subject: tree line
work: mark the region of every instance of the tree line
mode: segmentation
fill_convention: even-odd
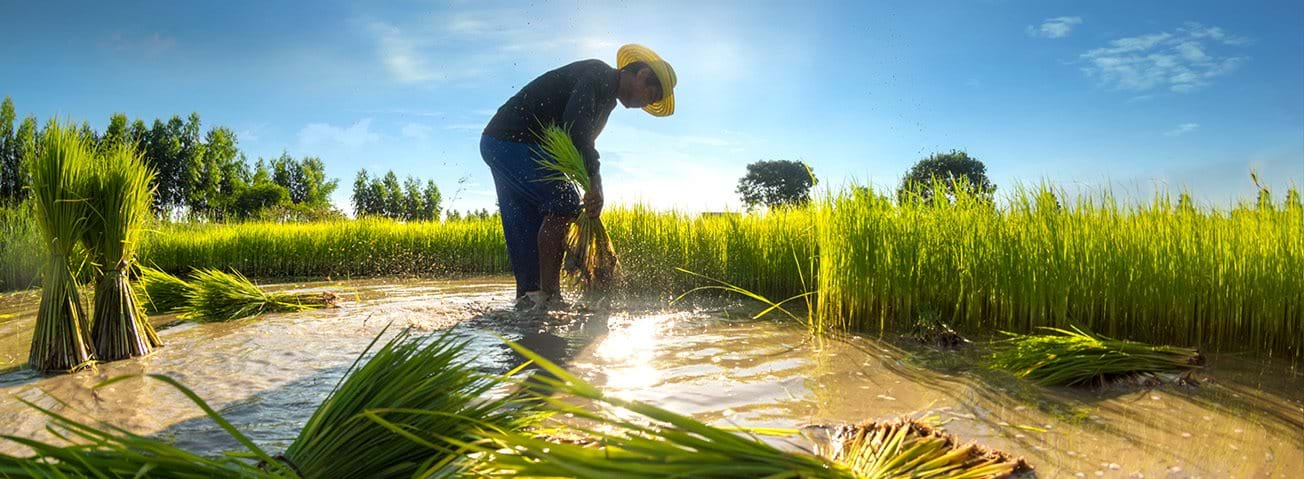
[[[79,132],[99,148],[118,143],[133,143],[156,174],[154,213],[161,218],[217,221],[251,219],[308,220],[342,217],[342,213],[331,204],[330,196],[338,187],[338,180],[327,177],[324,162],[316,156],[296,158],[284,152],[278,157],[267,159],[259,158],[251,164],[239,149],[237,135],[228,127],[218,126],[204,130],[199,114],[193,113],[184,118],[175,115],[168,119],[154,119],[151,124],[118,113],[111,116],[103,133],[82,122]],[[401,185],[393,172],[371,181],[364,170],[358,176],[366,185],[360,193],[355,185],[354,206],[359,215],[376,215],[405,220],[440,218],[442,196],[434,182],[428,179],[423,185],[412,177]],[[20,203],[27,195],[26,154],[35,153],[36,141],[43,131],[34,115],[25,116],[15,127],[16,115],[12,99],[6,96],[0,104],[0,206]]]

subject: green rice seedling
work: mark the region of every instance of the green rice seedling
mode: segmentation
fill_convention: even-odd
[[[490,443],[467,446],[481,451],[482,460],[473,473],[489,477],[562,477],[588,479],[623,478],[841,478],[852,479],[856,477],[849,469],[818,456],[782,450],[750,435],[743,435],[707,424],[648,404],[611,397],[542,357],[514,343],[507,343],[551,376],[535,375],[530,380],[533,388],[554,412],[594,423],[593,427],[570,425],[565,426],[593,438],[592,444],[549,441],[532,434],[507,430],[486,432]],[[604,414],[590,411],[589,407],[615,408],[630,414]]]
[[[40,372],[66,372],[89,366],[93,360],[87,315],[81,299],[78,282],[70,258],[86,228],[87,207],[84,192],[94,158],[91,147],[77,132],[75,126],[66,126],[51,120],[38,142],[40,147],[28,150],[31,194],[42,241],[49,250],[43,273],[42,294],[29,356],[29,366]]]
[[[619,263],[611,239],[601,218],[593,218],[582,212],[571,225],[566,237],[565,269],[573,274],[582,289],[592,291],[609,288],[616,279],[619,272]],[[592,187],[592,182],[581,154],[573,143],[567,130],[555,124],[545,126],[539,135],[540,149],[538,162],[541,167],[553,173],[544,180],[570,183],[579,188],[582,193],[588,193]]]
[[[1075,327],[1071,330],[1052,328],[1042,328],[1055,334],[1031,335],[1014,335],[1009,339],[995,343],[996,349],[991,361],[991,365],[1046,386],[1102,386],[1116,380],[1160,373],[1189,371],[1202,365],[1204,359],[1196,349],[1153,345],[1109,338],[1084,332]]]
[[[411,477],[420,470],[455,470],[466,451],[462,444],[477,441],[483,430],[515,431],[534,424],[541,418],[536,402],[522,393],[500,390],[505,378],[477,373],[466,350],[466,343],[447,333],[425,342],[411,338],[405,331],[391,340],[364,364],[353,366],[347,376],[321,405],[283,456],[303,477],[360,478]]]
[[[142,306],[148,313],[181,313],[194,293],[194,287],[182,279],[157,269],[138,264],[136,279],[133,284],[137,296],[141,301]]]
[[[97,388],[137,377],[162,381],[180,391],[245,448],[216,457],[199,456],[158,439],[136,435],[111,425],[83,423],[29,402],[25,403],[51,419],[51,431],[66,431],[60,436],[70,444],[60,445],[11,436],[0,436],[35,451],[33,456],[20,458],[0,455],[0,477],[54,477],[291,478],[366,478],[413,477],[414,472],[428,469],[439,472],[425,477],[442,477],[460,472],[467,463],[461,443],[479,441],[483,430],[520,430],[541,419],[537,401],[520,392],[505,390],[507,376],[483,374],[474,369],[464,343],[448,333],[432,338],[418,338],[403,330],[378,348],[374,348],[386,334],[383,330],[361,354],[283,454],[273,455],[258,446],[188,388],[166,375],[122,376],[100,383]]]
[[[158,439],[138,435],[109,424],[81,422],[22,399],[18,400],[51,419],[49,429],[68,444],[57,444],[8,435],[0,437],[31,449],[34,454],[28,457],[0,456],[0,478],[118,478],[141,477],[180,478],[291,478],[299,477],[252,442],[192,391],[170,377],[159,375],[146,375],[152,379],[162,381],[179,390],[204,411],[214,421],[247,449],[247,454],[210,457],[195,454]],[[139,376],[122,376],[98,384],[97,388]],[[242,456],[263,460],[262,465],[256,465]]]
[[[0,291],[24,289],[39,285],[38,278],[43,265],[44,247],[41,241],[34,215],[33,201],[25,201],[16,205],[0,205],[0,246]]]
[[[975,444],[961,444],[952,436],[935,429],[924,422],[908,418],[902,418],[894,421],[868,422],[854,426],[821,426],[807,427],[803,432],[818,430],[822,437],[813,441],[817,446],[816,453],[850,469],[858,479],[897,479],[931,477],[943,477],[955,479],[1001,478],[1031,470],[1022,460]]]
[[[195,319],[205,321],[226,321],[275,312],[295,312],[334,306],[337,300],[336,296],[331,292],[311,293],[286,293],[265,291],[238,272],[228,273],[215,269],[198,269],[193,272],[190,283],[192,288],[182,316],[187,319]]]
[[[101,272],[95,292],[91,335],[98,360],[110,361],[145,355],[162,344],[130,285],[129,275],[153,202],[153,175],[133,145],[124,143],[108,147],[95,162],[87,193],[89,208],[88,223],[83,240],[86,248]]]

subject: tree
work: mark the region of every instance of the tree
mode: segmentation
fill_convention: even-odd
[[[16,185],[20,185],[22,177],[19,162],[21,155],[19,146],[14,136],[15,111],[11,98],[6,96],[0,104],[0,204],[10,201],[14,201],[18,195]]]
[[[372,204],[370,196],[370,179],[367,170],[364,168],[358,172],[353,183],[352,204],[355,217],[360,217],[374,213],[371,210]]]
[[[404,182],[404,206],[403,219],[407,221],[413,221],[419,219],[422,203],[421,186],[418,180],[411,176],[407,176]]]
[[[421,213],[421,218],[428,221],[436,221],[440,218],[442,196],[440,191],[433,180],[427,180],[423,193],[423,198]]]
[[[291,204],[288,191],[283,186],[269,182],[264,182],[253,185],[242,192],[235,202],[234,215],[241,218],[252,218],[265,209],[275,207],[286,207]]]
[[[16,202],[22,202],[27,197],[27,155],[36,153],[37,144],[36,139],[39,133],[37,127],[37,119],[29,114],[22,122],[14,135],[13,144],[9,147],[11,172],[8,178],[7,193],[10,200]]]
[[[234,190],[234,185],[224,176],[238,174],[238,168],[235,164],[238,155],[237,140],[234,132],[224,127],[218,127],[210,130],[205,137],[200,172],[192,177],[196,180],[191,186],[189,206],[192,212],[211,215],[220,213],[223,201],[223,184],[227,182],[227,189]],[[227,195],[234,192],[229,190]]]
[[[740,179],[736,191],[749,210],[762,205],[771,208],[786,205],[795,205],[807,203],[810,198],[810,190],[818,182],[812,169],[803,162],[784,160],[761,160],[748,165],[746,175]]]
[[[936,153],[919,161],[907,173],[898,191],[898,198],[903,201],[916,197],[930,202],[937,193],[934,189],[934,179],[947,189],[943,192],[948,199],[954,199],[958,188],[962,189],[972,195],[989,200],[994,196],[996,186],[987,178],[985,166],[982,162],[963,151],[953,150],[948,153]]]
[[[126,115],[122,113],[114,113],[110,118],[110,122],[104,133],[100,138],[102,146],[107,146],[125,143],[130,141],[128,119]]]
[[[404,197],[401,186],[396,175],[390,170],[383,178],[382,185],[384,193],[385,203],[384,215],[389,218],[394,219],[401,218],[404,210]]]

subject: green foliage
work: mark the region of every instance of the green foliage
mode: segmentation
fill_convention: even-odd
[[[88,203],[87,227],[82,241],[94,264],[98,266],[99,278],[95,293],[92,333],[96,354],[101,361],[110,361],[148,354],[154,348],[162,345],[129,283],[129,273],[145,230],[153,200],[153,176],[132,144],[120,141],[104,146],[90,171],[86,192]]]
[[[288,190],[281,185],[269,182],[257,183],[239,192],[231,211],[231,215],[236,218],[250,218],[254,217],[264,210],[270,208],[285,207],[292,204]]]
[[[265,291],[239,273],[227,273],[217,269],[196,269],[191,276],[189,295],[181,317],[206,321],[228,321],[275,312],[295,312],[334,306],[337,297],[331,293],[289,293]]]
[[[135,283],[135,289],[143,307],[150,313],[177,313],[183,310],[194,293],[193,287],[182,279],[162,271],[142,265],[137,268],[138,272]]]
[[[440,219],[442,195],[433,180],[427,180],[423,188],[419,179],[409,176],[400,184],[397,175],[392,171],[388,171],[383,177],[371,178],[365,169],[359,171],[353,184],[352,204],[355,217],[373,216],[405,221],[432,221]]]
[[[93,358],[89,333],[89,320],[81,299],[80,288],[70,260],[74,249],[86,231],[89,208],[86,201],[87,180],[91,175],[94,164],[94,154],[89,143],[71,125],[52,121],[42,133],[38,148],[28,147],[26,154],[29,159],[31,188],[36,220],[42,243],[48,248],[41,299],[28,364],[35,370],[43,372],[70,371],[89,365]]]
[[[818,182],[812,170],[805,162],[785,160],[761,160],[748,165],[746,175],[740,179],[736,190],[741,200],[750,210],[762,205],[768,208],[806,204],[810,199],[810,190]]]
[[[1115,380],[1156,373],[1188,371],[1202,365],[1203,357],[1195,349],[1151,345],[1137,342],[1117,340],[1075,329],[1042,328],[1054,334],[1036,335],[1015,335],[1009,339],[996,343],[997,349],[991,360],[992,365],[1046,386],[1068,386],[1105,385]]]
[[[534,424],[540,419],[537,403],[522,392],[501,392],[503,378],[477,374],[466,351],[467,343],[447,332],[427,342],[408,337],[406,332],[394,338],[363,365],[355,366],[317,410],[285,453],[285,457],[297,467],[303,477],[361,478],[407,478],[427,469],[445,470],[465,454],[464,444],[476,441],[488,430],[517,431]]]
[[[902,202],[916,197],[928,203],[938,196],[951,200],[955,198],[958,190],[963,191],[969,196],[991,199],[997,187],[987,178],[985,166],[982,162],[963,151],[952,150],[948,153],[936,153],[919,161],[907,172],[898,191],[898,197]]]

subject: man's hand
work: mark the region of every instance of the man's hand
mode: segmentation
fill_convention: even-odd
[[[600,215],[603,207],[604,201],[602,190],[602,186],[600,177],[595,176],[592,181],[590,190],[585,195],[583,199],[583,206],[586,214],[593,219],[597,219]]]

